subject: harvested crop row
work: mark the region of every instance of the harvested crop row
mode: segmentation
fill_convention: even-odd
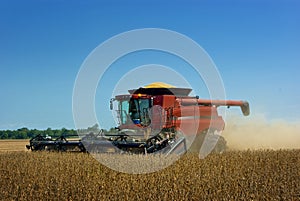
[[[246,200],[278,200],[283,199],[300,200],[300,150],[280,150],[278,151],[241,151],[227,152],[221,155],[211,155],[200,161],[197,155],[188,154],[164,170],[155,173],[138,175],[121,173],[112,170],[100,164],[88,154],[42,152],[34,153],[22,152],[0,153],[0,197],[4,200],[36,200],[46,198],[52,200],[223,200],[241,199]]]

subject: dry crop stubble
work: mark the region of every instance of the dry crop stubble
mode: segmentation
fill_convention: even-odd
[[[24,140],[23,139],[21,140],[17,140],[13,139],[15,140],[0,140],[0,152],[7,151],[24,151],[26,150],[25,145],[29,143],[29,140],[28,139]]]
[[[33,200],[45,198],[51,200],[178,200],[231,200],[235,199],[250,200],[300,200],[300,150],[262,150],[258,151],[231,151],[220,155],[212,154],[201,161],[197,155],[187,154],[167,168],[154,173],[144,174],[127,174],[114,171],[100,164],[88,154],[41,152],[32,153],[28,152],[13,152],[0,154],[0,194],[2,200]],[[130,156],[130,160],[140,160],[141,155],[134,159]]]

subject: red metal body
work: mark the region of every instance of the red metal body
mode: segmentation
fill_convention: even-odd
[[[126,122],[120,120],[120,129],[139,129],[144,130],[150,128],[156,130],[162,129],[167,130],[174,130],[172,131],[180,130],[187,135],[194,135],[210,128],[210,129],[220,131],[224,129],[225,123],[222,117],[218,113],[217,108],[220,106],[240,106],[244,115],[249,115],[249,104],[245,101],[221,100],[212,100],[200,99],[197,97],[188,96],[190,89],[174,88],[176,89],[154,88],[149,89],[141,88],[137,90],[130,90],[131,95],[120,95],[115,97],[115,100],[120,101],[119,110],[120,111],[124,110],[121,107],[123,101],[136,102],[146,102],[147,107],[139,109],[140,115],[144,115],[142,123],[134,122],[131,113],[134,108],[129,106],[127,115],[126,112],[120,112],[120,118],[124,120],[124,115],[130,116],[132,118],[127,118]],[[180,90],[180,94],[175,94]],[[145,119],[149,117],[149,121]],[[148,100],[149,104],[145,101]]]

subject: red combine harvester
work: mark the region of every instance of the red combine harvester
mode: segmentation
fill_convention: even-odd
[[[217,108],[220,106],[239,106],[246,117],[250,112],[248,102],[244,101],[220,100],[212,100],[200,99],[197,97],[188,96],[193,89],[185,88],[179,88],[163,83],[157,82],[138,89],[129,90],[129,94],[123,95],[118,95],[110,100],[110,109],[116,111],[119,123],[117,134],[105,134],[97,135],[90,133],[77,142],[72,141],[70,144],[67,140],[57,140],[54,147],[60,147],[60,150],[66,150],[70,147],[74,148],[74,144],[80,151],[97,152],[111,152],[118,153],[122,152],[137,153],[159,153],[170,154],[174,153],[179,154],[186,152],[188,148],[191,151],[199,152],[203,142],[208,143],[212,143],[213,152],[223,152],[226,148],[226,141],[220,134],[226,124],[223,119],[218,113]],[[48,146],[54,143],[46,140],[42,141],[37,141],[32,139],[27,147],[36,150],[45,149],[44,144]],[[38,147],[33,146],[38,144]]]
[[[224,128],[225,123],[222,117],[218,115],[217,107],[222,106],[239,106],[246,117],[250,112],[248,102],[244,101],[220,100],[207,100],[196,97],[189,96],[191,89],[185,88],[177,88],[164,83],[153,83],[145,87],[129,91],[129,95],[119,95],[111,100],[111,109],[113,109],[113,102],[117,101],[117,111],[119,122],[119,127],[117,127],[123,135],[119,139],[114,145],[120,149],[126,151],[135,152],[139,153],[144,152],[150,153],[165,150],[161,152],[176,153],[186,151],[186,143],[194,141],[190,148],[191,151],[199,151],[205,137],[214,139],[209,139],[205,142],[212,142],[217,141],[214,145],[214,152],[221,152],[225,150],[226,146],[226,142],[222,136],[218,135]]]

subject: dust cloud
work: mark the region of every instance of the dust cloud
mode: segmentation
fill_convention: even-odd
[[[248,117],[234,116],[227,119],[225,129],[222,134],[225,138],[227,142],[229,149],[236,149],[240,150],[251,149],[300,149],[300,121],[294,122],[289,122],[285,120],[267,121],[262,114],[256,116]]]

